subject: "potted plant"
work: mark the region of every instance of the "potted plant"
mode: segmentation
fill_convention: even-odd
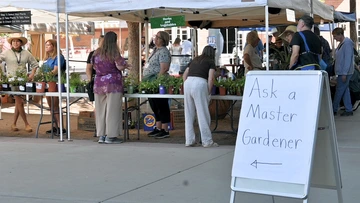
[[[130,94],[134,93],[138,85],[138,77],[134,74],[129,74],[128,76],[124,78],[124,86],[126,89],[128,94]]]
[[[289,50],[288,45],[285,45],[282,50],[277,49],[275,45],[272,45],[269,47],[272,52],[272,54],[268,57],[273,60],[272,61],[271,65],[274,70],[287,70],[290,62],[291,53],[287,50]]]
[[[158,85],[156,81],[142,81],[139,86],[139,91],[144,94],[153,94],[158,93],[159,89]]]
[[[235,81],[236,91],[236,95],[241,96],[243,95],[243,92],[245,84],[245,78],[243,75],[243,77],[236,80]]]
[[[57,82],[58,81],[57,77],[55,77],[53,73],[51,71],[49,72],[44,73],[46,84],[47,82],[47,86],[48,92],[56,92],[58,91]]]
[[[87,81],[85,80],[80,80],[80,84],[79,85],[76,89],[76,92],[83,93],[87,92],[86,91],[86,89]]]
[[[227,80],[229,79],[220,77],[216,80],[215,79],[214,85],[219,88],[219,94],[222,95],[226,95],[226,89],[228,85],[228,81]]]
[[[61,90],[62,92],[66,92],[67,81],[66,78],[66,74],[61,74]]]
[[[36,92],[40,93],[44,93],[46,88],[46,80],[45,76],[48,71],[49,73],[50,68],[47,65],[43,64],[38,70],[34,77],[34,81],[36,84]]]
[[[75,93],[78,86],[80,86],[82,82],[81,81],[80,73],[76,73],[74,72],[70,74],[69,84],[70,86],[70,91],[71,93]]]
[[[8,78],[6,74],[2,71],[2,68],[0,68],[0,75],[1,87],[2,91],[9,91],[10,86],[8,82]]]
[[[160,76],[156,79],[156,83],[158,84],[159,89],[159,93],[162,94],[166,94],[168,89],[169,89],[169,79],[170,77],[166,75],[162,75]]]

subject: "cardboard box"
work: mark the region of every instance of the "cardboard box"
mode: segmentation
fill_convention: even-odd
[[[94,131],[96,130],[96,126],[95,115],[93,111],[81,111],[79,112],[78,121],[78,130],[90,131]]]
[[[89,117],[94,117],[94,112],[92,111],[79,111],[79,117],[86,117],[91,118]]]
[[[78,130],[91,131],[95,131],[96,127],[95,117],[80,117],[79,115],[78,120]]]
[[[78,130],[91,131],[95,131],[96,129],[95,113],[91,111],[81,111],[79,112],[78,121]],[[130,129],[132,124],[131,114],[129,111],[128,116],[128,125]],[[123,113],[123,119],[124,117],[124,111]],[[124,129],[124,126],[123,127]]]
[[[144,131],[152,131],[155,127],[156,123],[155,116],[154,114],[147,113],[143,113],[142,115],[143,121],[143,125]],[[172,130],[174,129],[173,116],[172,111],[170,114],[170,123],[168,125],[168,130]]]

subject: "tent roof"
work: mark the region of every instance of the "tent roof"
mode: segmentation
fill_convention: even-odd
[[[334,11],[334,22],[356,22],[356,13],[351,12],[351,13],[348,12]]]
[[[265,18],[265,6],[276,8],[281,8],[280,12],[276,14],[269,14],[269,23],[273,25],[286,24],[291,24],[286,19],[286,7],[296,11],[296,17],[298,18],[306,13],[310,13],[310,6],[307,0],[255,0],[251,2],[247,2],[230,0],[175,0],[159,0],[155,1],[149,0],[142,0],[140,5],[138,1],[130,0],[103,0],[99,6],[92,6],[99,0],[79,0],[75,1],[66,1],[66,13],[76,16],[89,16],[101,18],[107,16],[129,21],[142,22],[149,18],[156,17],[183,15],[187,21],[197,21],[208,20],[212,22],[212,27],[229,27],[234,26],[238,27],[257,26],[264,26]],[[333,8],[318,1],[313,1],[313,12],[315,15],[315,21],[319,23],[321,19],[328,21],[333,21]],[[113,5],[119,5],[118,7]]]
[[[310,6],[308,0],[256,0],[243,2],[239,0],[158,0],[141,0],[140,4],[138,0],[101,0],[101,3],[97,0],[19,0],[15,1],[11,0],[0,0],[0,11],[32,10],[32,23],[51,23],[56,22],[56,12],[65,13],[69,14],[69,22],[80,22],[100,20],[124,20],[138,22],[145,22],[145,20],[153,17],[157,17],[181,15],[185,16],[186,21],[200,21],[207,20],[211,21],[211,27],[238,27],[261,26],[265,26],[265,6],[282,9],[276,14],[269,14],[269,25],[292,24],[286,20],[286,8],[295,10],[297,18],[306,13],[310,13]],[[333,21],[333,8],[315,0],[313,3],[313,12],[315,17],[315,21],[319,23],[321,19],[328,21]],[[65,16],[60,13],[60,22],[65,22]]]
[[[21,33],[22,31],[20,26],[13,26],[3,25],[5,26],[0,26],[0,33]]]

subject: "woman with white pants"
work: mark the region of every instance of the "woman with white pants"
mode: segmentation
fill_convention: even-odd
[[[195,113],[196,112],[201,135],[201,138],[203,147],[216,147],[219,145],[217,143],[213,142],[211,133],[210,126],[211,119],[208,106],[209,105],[211,89],[212,89],[214,81],[215,65],[215,49],[210,46],[206,46],[203,50],[201,55],[193,59],[189,66],[185,71],[183,75],[184,83],[184,92],[185,114],[185,136],[186,140],[185,145],[187,147],[191,147],[196,146],[195,133],[194,129]]]

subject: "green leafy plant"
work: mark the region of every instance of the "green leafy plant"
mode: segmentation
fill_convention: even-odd
[[[159,87],[156,81],[142,81],[139,85],[139,91],[145,93],[158,93],[159,91]]]
[[[15,75],[9,75],[8,80],[9,84],[11,84],[13,86],[25,85],[26,84],[27,74],[26,70],[24,69],[17,69],[15,73]]]
[[[174,94],[178,94],[181,86],[183,84],[183,80],[182,77],[175,77],[171,76],[170,78],[169,76],[169,88],[173,87],[171,88],[173,88],[173,92]]]
[[[274,60],[274,66],[278,66],[277,70],[278,69],[283,70],[287,69],[288,66],[290,62],[291,53],[287,50],[289,49],[287,45],[284,46],[282,50],[277,49],[275,45],[271,45],[269,48],[273,51],[269,58]]]
[[[158,85],[159,86],[163,86],[167,88],[168,90],[169,86],[169,83],[170,79],[169,81],[170,76],[166,75],[160,75],[160,77],[159,75],[155,81]]]
[[[44,73],[45,81],[48,82],[57,82],[58,80],[56,76],[50,71],[51,72],[48,72]]]
[[[134,74],[129,74],[128,76],[124,77],[124,86],[137,86],[139,85],[139,81],[137,76]]]
[[[66,78],[66,74],[61,74],[61,84],[66,84],[67,82]]]
[[[3,72],[2,68],[0,68],[0,83],[3,84],[8,83],[8,79],[7,75]]]
[[[70,74],[70,76],[69,80],[70,86],[75,87],[81,86],[82,81],[81,78],[80,73],[76,73],[74,72]]]
[[[44,64],[37,70],[37,72],[34,76],[34,77],[33,81],[36,82],[45,82],[46,80],[46,74],[51,71],[51,68],[48,66]]]

